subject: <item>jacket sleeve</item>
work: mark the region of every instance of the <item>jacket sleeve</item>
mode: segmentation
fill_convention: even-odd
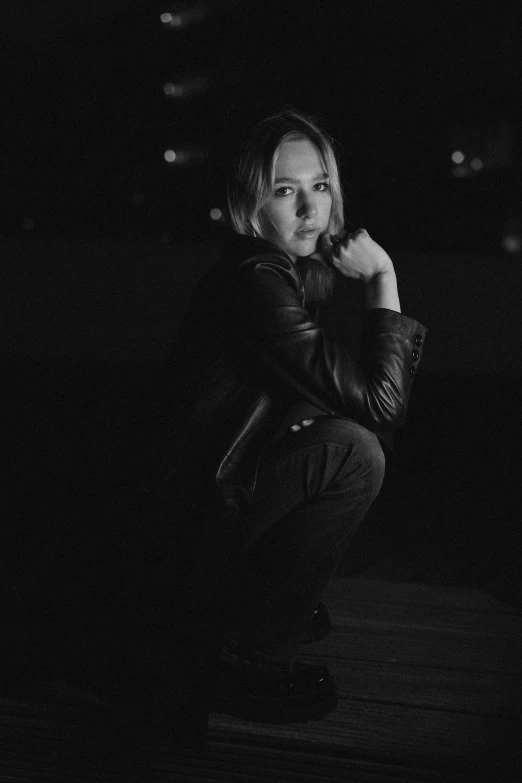
[[[418,322],[397,312],[385,309],[374,309],[367,312],[361,359],[356,361],[345,346],[331,340],[313,320],[304,305],[304,297],[298,272],[289,259],[275,256],[259,256],[245,260],[239,267],[233,284],[230,314],[235,321],[235,336],[239,336],[244,360],[257,365],[258,370],[281,388],[303,397],[327,413],[353,419],[375,432],[390,431],[401,425],[405,419],[412,381],[423,350],[426,328]]]

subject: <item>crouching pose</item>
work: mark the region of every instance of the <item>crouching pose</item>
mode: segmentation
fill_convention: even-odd
[[[222,575],[226,596],[219,665],[210,709],[254,720],[278,723],[320,718],[336,706],[336,684],[327,669],[294,660],[303,642],[321,638],[329,631],[329,617],[319,598],[383,483],[385,458],[379,437],[404,423],[411,387],[423,347],[426,327],[401,313],[395,271],[388,253],[362,228],[348,234],[343,228],[343,198],[333,142],[312,118],[288,109],[259,123],[238,155],[231,173],[228,196],[229,237],[222,256],[195,288],[182,328],[177,368],[191,413],[191,439],[184,456],[204,493],[206,485],[225,510],[219,521],[234,553]],[[329,338],[315,320],[317,303],[327,298],[340,274],[360,281],[365,290],[366,313],[361,353],[356,360],[346,346]]]

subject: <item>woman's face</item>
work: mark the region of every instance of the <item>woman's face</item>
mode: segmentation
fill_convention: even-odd
[[[329,221],[332,201],[328,177],[319,151],[311,141],[302,139],[284,142],[281,146],[275,169],[275,179],[273,187],[261,210],[260,221],[263,231],[263,236],[288,253],[293,261],[299,256],[307,256],[315,252],[319,236],[327,230]]]

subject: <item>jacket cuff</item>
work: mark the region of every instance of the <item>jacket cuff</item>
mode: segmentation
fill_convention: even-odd
[[[427,328],[418,321],[402,313],[392,310],[384,308],[376,308],[366,311],[366,320],[369,324],[384,328],[389,327],[404,333],[405,337],[413,331],[417,331],[424,340],[427,330]]]
[[[415,319],[398,312],[384,308],[376,308],[366,312],[366,328],[368,333],[374,337],[387,334],[399,339],[404,344],[403,351],[404,360],[409,361],[408,373],[411,379],[414,379],[424,348],[425,338],[428,330],[425,326]]]

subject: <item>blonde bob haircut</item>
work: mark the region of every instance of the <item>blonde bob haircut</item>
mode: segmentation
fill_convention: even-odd
[[[343,230],[344,220],[343,197],[333,139],[318,127],[313,118],[292,109],[286,109],[281,112],[263,119],[254,128],[247,142],[234,160],[232,175],[229,179],[227,192],[228,204],[228,220],[232,228],[239,234],[263,237],[263,230],[260,221],[263,206],[274,185],[276,165],[281,145],[288,141],[307,139],[316,146],[321,156],[330,181],[330,188],[332,203],[327,233],[336,234]]]

